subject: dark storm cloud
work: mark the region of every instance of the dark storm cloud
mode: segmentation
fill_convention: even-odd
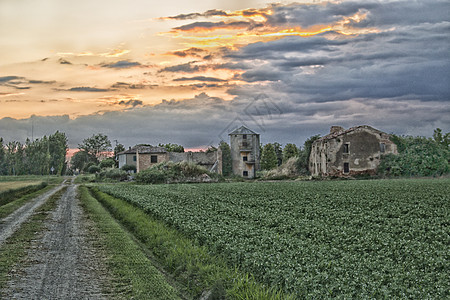
[[[183,77],[174,79],[173,81],[200,81],[217,82],[225,82],[228,80],[225,80],[213,77],[199,76],[195,76],[193,77]]]
[[[160,72],[175,72],[194,73],[200,71],[201,69],[198,65],[194,65],[195,62],[188,62],[188,63],[176,65],[168,67],[166,67],[160,70]]]
[[[102,64],[101,65],[102,67],[111,68],[122,69],[136,67],[143,66],[138,62],[133,62],[126,60],[122,60],[114,63]]]

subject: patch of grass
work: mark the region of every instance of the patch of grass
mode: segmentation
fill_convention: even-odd
[[[81,203],[89,218],[94,221],[98,229],[101,243],[106,254],[106,261],[108,268],[113,273],[114,281],[112,287],[115,291],[107,291],[118,298],[131,299],[159,299],[163,300],[172,299],[180,299],[177,292],[173,287],[169,285],[164,277],[153,265],[140,248],[127,233],[91,194],[86,187],[81,186],[79,192]],[[124,208],[119,205],[116,209],[120,211]]]
[[[150,251],[159,265],[172,274],[174,278],[186,288],[184,292],[189,293],[193,299],[197,299],[204,293],[210,293],[209,299],[222,299],[225,294],[227,299],[292,299],[294,298],[274,288],[268,288],[256,282],[253,277],[236,269],[229,268],[222,258],[211,255],[207,248],[187,238],[177,231],[169,227],[164,223],[153,218],[140,209],[125,201],[113,197],[99,191],[95,188],[91,188],[92,193],[99,202],[141,242],[144,247]]]
[[[43,181],[30,180],[28,181],[22,181],[4,182],[0,182],[0,200],[2,199],[2,195],[5,191],[6,192],[13,190],[17,190],[28,186],[33,186],[38,185]]]
[[[22,206],[27,202],[36,197],[54,188],[54,186],[47,185],[46,183],[42,183],[43,187],[39,186],[37,186],[41,188],[39,189],[34,190],[36,191],[30,190],[25,193],[18,193],[20,194],[14,196],[8,203],[1,206],[0,209],[0,219],[7,217],[9,215]]]
[[[42,234],[44,227],[44,220],[46,220],[51,210],[53,210],[56,206],[58,201],[67,189],[67,186],[50,197],[43,205],[39,207],[31,217],[25,222],[21,226],[11,237],[7,239],[1,248],[0,255],[0,289],[4,288],[9,280],[12,269],[25,258],[32,241]]]
[[[13,188],[0,192],[0,206],[2,206],[13,201],[18,199],[28,194],[33,193],[46,187],[48,183],[44,182],[38,182],[38,184],[28,184],[24,186],[19,186],[15,188]]]

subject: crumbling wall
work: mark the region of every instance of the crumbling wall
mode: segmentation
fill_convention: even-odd
[[[177,152],[168,152],[168,160],[174,162],[184,162],[182,161],[193,163],[204,167],[208,170],[211,170],[212,167],[216,165],[220,165],[220,167],[215,168],[215,172],[222,174],[222,152],[218,150],[219,151],[207,152],[185,152],[181,153]]]

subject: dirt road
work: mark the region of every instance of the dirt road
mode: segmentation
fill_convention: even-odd
[[[28,253],[28,266],[18,271],[11,281],[4,295],[9,299],[106,299],[100,288],[102,281],[99,269],[103,269],[99,261],[98,256],[89,241],[90,236],[85,223],[79,201],[76,196],[77,185],[70,184],[67,190],[59,201],[56,209],[52,212],[50,220],[46,224],[47,230],[41,239],[33,242],[32,246]]]

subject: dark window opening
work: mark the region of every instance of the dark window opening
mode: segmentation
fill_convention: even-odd
[[[243,139],[247,139],[247,135],[245,133],[243,136]]]
[[[344,163],[344,173],[349,173],[349,163]]]
[[[244,177],[248,177],[248,171],[243,171],[243,175]]]
[[[342,146],[344,146],[343,151],[344,154],[348,154],[349,152],[349,144],[347,143]]]
[[[151,163],[157,163],[157,155],[151,155]]]
[[[248,161],[248,157],[247,156],[243,156],[243,161]]]
[[[242,145],[243,147],[247,147],[247,142],[243,142]]]
[[[137,159],[135,154],[133,157],[133,161],[136,161]]]
[[[385,153],[386,147],[385,143],[380,143],[380,151],[381,153]]]

